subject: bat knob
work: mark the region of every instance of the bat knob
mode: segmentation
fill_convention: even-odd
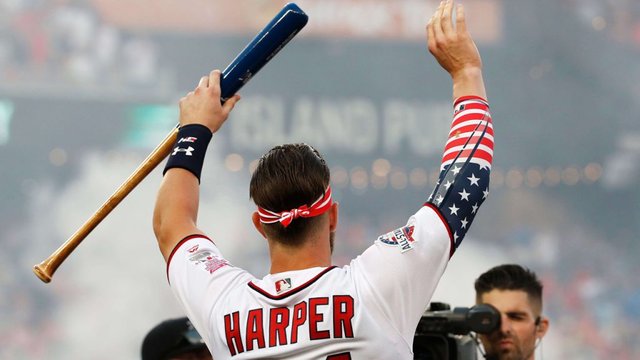
[[[38,278],[45,283],[49,283],[51,280],[51,276],[38,264],[39,265],[34,265],[33,270],[33,271]]]

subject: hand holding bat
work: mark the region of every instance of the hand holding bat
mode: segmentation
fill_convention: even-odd
[[[221,108],[228,112],[239,98],[227,102],[242,87],[296,35],[307,23],[308,17],[295,3],[289,3],[268,23],[227,67],[222,73],[214,76],[221,76],[220,85],[220,95],[221,103],[225,103]],[[166,137],[131,175],[85,223],[63,244],[46,259],[32,268],[36,276],[46,283],[50,282],[54,273],[61,264],[103,219],[170,153],[176,140],[178,130],[176,126]]]

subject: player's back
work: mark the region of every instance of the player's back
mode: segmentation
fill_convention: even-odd
[[[169,260],[168,273],[172,287],[190,319],[205,340],[215,359],[261,359],[265,358],[302,359],[411,359],[413,337],[420,317],[426,308],[449,259],[451,240],[440,215],[430,206],[424,206],[402,227],[378,237],[371,246],[346,267],[319,267],[267,275],[262,279],[257,279],[243,269],[232,266],[210,240],[200,235],[187,238],[177,246]]]
[[[215,359],[218,347],[224,347],[219,355],[225,357],[231,354],[234,359],[274,358],[287,359],[411,359],[411,347],[385,317],[373,300],[374,294],[359,284],[366,281],[358,272],[356,260],[354,266],[315,268],[269,275],[260,280],[255,279],[248,282],[246,276],[238,276],[237,281],[246,285],[234,286],[218,303],[211,313],[216,319],[210,325]]]

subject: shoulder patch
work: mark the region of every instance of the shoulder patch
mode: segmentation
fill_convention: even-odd
[[[226,259],[219,257],[210,250],[201,250],[189,256],[189,260],[195,265],[200,267],[211,274],[222,267],[230,265]]]
[[[399,246],[402,253],[411,250],[415,241],[413,234],[415,226],[412,223],[385,234],[378,237],[377,241],[387,245],[394,246]]]

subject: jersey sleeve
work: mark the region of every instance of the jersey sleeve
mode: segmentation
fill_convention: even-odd
[[[233,266],[224,258],[219,250],[211,240],[201,235],[194,235],[183,239],[174,249],[167,263],[167,275],[172,290],[196,329],[204,339],[208,346],[212,343],[210,339],[212,335],[211,329],[216,327],[212,322],[210,315],[220,299],[233,288],[237,286],[245,286],[253,278],[245,271]]]
[[[350,264],[354,275],[359,278],[355,283],[362,283],[360,291],[377,306],[392,325],[399,331],[410,346],[419,320],[427,307],[450,258],[466,233],[478,209],[488,194],[489,175],[493,156],[493,128],[487,102],[483,99],[471,96],[457,99],[454,103],[454,117],[443,157],[439,180],[432,194],[419,210],[410,218],[405,226],[378,237],[374,244]]]
[[[392,326],[401,334],[409,346],[411,346],[416,327],[421,316],[428,304],[448,261],[451,244],[449,235],[441,217],[432,207],[424,206],[410,218],[405,226],[380,236],[363,254],[352,261],[351,266],[355,279],[364,300],[374,303],[369,305],[378,309]]]

